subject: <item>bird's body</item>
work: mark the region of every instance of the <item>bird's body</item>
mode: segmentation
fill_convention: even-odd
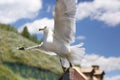
[[[49,51],[54,52],[60,56],[62,57],[66,57],[66,55],[69,55],[70,51],[70,45],[65,44],[60,41],[60,40],[55,37],[53,32],[51,31],[53,30],[51,30],[47,28],[47,29],[44,30],[44,34],[43,39],[44,37],[43,42],[43,43],[41,47],[46,51]]]
[[[50,52],[54,52],[55,53],[60,57],[62,66],[68,67],[70,66],[69,63],[74,64],[78,63],[79,65],[81,57],[85,53],[85,49],[84,48],[80,48],[81,46],[82,45],[78,46],[78,45],[71,46],[71,43],[75,41],[75,35],[76,29],[75,18],[76,10],[77,0],[56,0],[55,12],[54,17],[54,31],[51,30],[47,27],[45,27],[39,30],[43,30],[44,33],[43,40],[42,44],[33,47],[27,48],[25,49],[36,49]]]
[[[49,28],[45,27],[43,32],[44,32],[43,38],[43,42],[41,46],[40,45],[40,49],[45,51],[52,52],[56,53],[61,59],[62,63],[62,66],[67,67],[69,67],[71,63],[72,64],[79,64],[82,57],[83,57],[85,50],[84,48],[79,48],[83,45],[75,45],[71,46],[70,43],[66,42],[61,39],[60,39],[54,35],[56,34],[51,30]]]

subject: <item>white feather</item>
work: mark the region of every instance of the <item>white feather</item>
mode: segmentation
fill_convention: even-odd
[[[71,41],[72,43],[75,39],[74,40],[76,28],[75,20],[76,6],[77,0],[57,0],[55,10],[54,20],[55,22],[54,29],[54,33],[51,34],[51,29],[50,31],[47,27],[44,31],[44,34],[43,45],[42,45],[44,49],[44,50],[53,52],[57,54],[61,59],[61,62],[62,66],[66,67],[70,66],[69,63],[76,64],[80,64],[80,60],[81,60],[85,53],[85,49],[80,47],[84,44],[82,43],[77,45],[71,46],[70,47]]]
[[[76,64],[80,64],[80,60],[81,60],[85,53],[85,49],[83,48],[81,48],[83,44],[83,43],[77,45],[71,46],[70,47],[71,41],[72,43],[75,39],[74,40],[75,34],[75,30],[76,26],[75,22],[76,6],[77,0],[57,0],[55,10],[54,20],[55,22],[54,28],[54,32],[53,32],[49,29],[45,27],[44,29],[44,33],[43,42],[40,46],[29,48],[27,49],[32,49],[34,48],[39,50],[48,54],[51,54],[46,52],[51,52],[55,53],[61,58],[61,62],[62,66],[67,67],[71,66],[70,65],[69,63]]]
[[[54,27],[55,37],[59,39],[60,40],[62,41],[60,42],[69,43],[73,42],[75,38],[74,39],[75,35],[74,37],[76,31],[75,28],[76,30],[75,21],[76,7],[76,0],[57,0],[55,9],[55,13],[54,17],[55,25]]]

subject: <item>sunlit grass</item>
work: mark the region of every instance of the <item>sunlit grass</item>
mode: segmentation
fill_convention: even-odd
[[[17,63],[21,63],[25,65],[34,67],[39,68],[46,70],[48,70],[56,74],[58,74],[62,73],[62,70],[60,66],[59,59],[55,56],[50,56],[46,54],[38,52],[39,51],[20,51],[15,48],[22,46],[28,47],[26,46],[32,46],[36,45],[36,44],[25,38],[20,35],[14,31],[10,30],[8,31],[4,29],[3,28],[2,30],[0,26],[0,63],[1,63],[0,68],[0,80],[5,80],[3,79],[2,78],[3,75],[8,75],[9,73],[12,74],[7,77],[10,78],[12,77],[16,79],[8,79],[11,80],[24,80],[26,79],[20,76],[22,75],[14,73],[13,70],[12,70],[4,65],[1,64],[4,62]],[[34,78],[30,77],[29,80],[34,80]],[[41,76],[45,77],[43,72],[42,74],[41,72]],[[28,74],[31,74],[31,71],[28,71]],[[17,76],[15,77],[12,76]],[[23,78],[21,79],[18,78]]]

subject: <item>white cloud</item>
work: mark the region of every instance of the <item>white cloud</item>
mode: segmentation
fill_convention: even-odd
[[[92,19],[98,20],[103,22],[113,27],[119,24],[120,24],[120,0],[95,0],[92,2],[83,2],[78,4],[77,14],[76,16],[78,20],[81,20],[85,18],[90,17]]]
[[[116,70],[120,70],[120,57],[112,57],[106,58],[106,57],[93,54],[89,55],[85,55],[84,59],[82,61],[81,65],[85,67],[90,67],[92,65],[97,65],[95,64],[100,65],[100,67],[104,70],[108,72]],[[113,65],[113,63],[114,63],[114,64]]]
[[[42,8],[42,0],[0,0],[0,22],[3,23],[12,23],[20,19],[25,18],[32,18],[36,16],[41,8]]]
[[[79,36],[75,38],[78,40],[85,40],[87,38],[84,36]]]
[[[115,75],[117,76],[110,77],[106,77],[105,80],[120,80],[120,75]]]
[[[47,11],[45,11],[49,13],[51,10],[52,6],[50,5],[47,6]]]
[[[38,29],[42,27],[42,29],[45,25],[46,26],[52,29],[54,28],[54,20],[53,19],[44,18],[42,19],[33,21],[35,22],[27,23],[25,24],[18,29],[20,33],[24,27],[27,26],[28,29],[31,34],[37,34],[41,32],[37,30],[40,30]]]

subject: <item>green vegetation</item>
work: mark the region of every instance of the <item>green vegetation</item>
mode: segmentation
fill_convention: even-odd
[[[28,30],[27,26],[26,25],[23,29],[23,31],[21,33],[22,36],[36,43],[41,43],[42,39],[38,40],[37,36],[38,35],[34,34],[31,35]]]
[[[29,39],[30,38],[30,34],[27,28],[27,27],[26,25],[21,33],[21,35]]]
[[[57,75],[52,73],[48,70],[43,69],[35,67],[25,65],[20,63],[15,63],[5,62],[3,63],[5,66],[9,66],[7,67],[13,71],[11,72],[18,74],[20,77],[20,74],[23,78],[24,76],[24,79],[28,79],[29,78],[34,79],[38,79],[45,80],[45,78],[51,80],[56,80],[57,76]]]
[[[11,79],[15,80],[19,80],[18,79],[15,75],[14,77],[14,73],[6,67],[0,64],[0,80],[13,80]],[[6,77],[6,75],[7,75],[7,76]]]
[[[56,80],[57,76],[61,74],[62,72],[62,70],[60,66],[59,59],[55,56],[50,56],[46,54],[38,52],[39,51],[20,51],[16,49],[17,47],[26,46],[24,47],[31,46],[37,45],[30,40],[24,37],[19,34],[18,33],[15,28],[11,27],[11,29],[9,29],[7,28],[11,26],[10,25],[0,24],[0,80]],[[3,27],[4,25],[5,27],[5,28]]]
[[[8,24],[4,24],[0,23],[0,29],[1,29],[14,32],[17,33],[18,33],[17,29]]]

